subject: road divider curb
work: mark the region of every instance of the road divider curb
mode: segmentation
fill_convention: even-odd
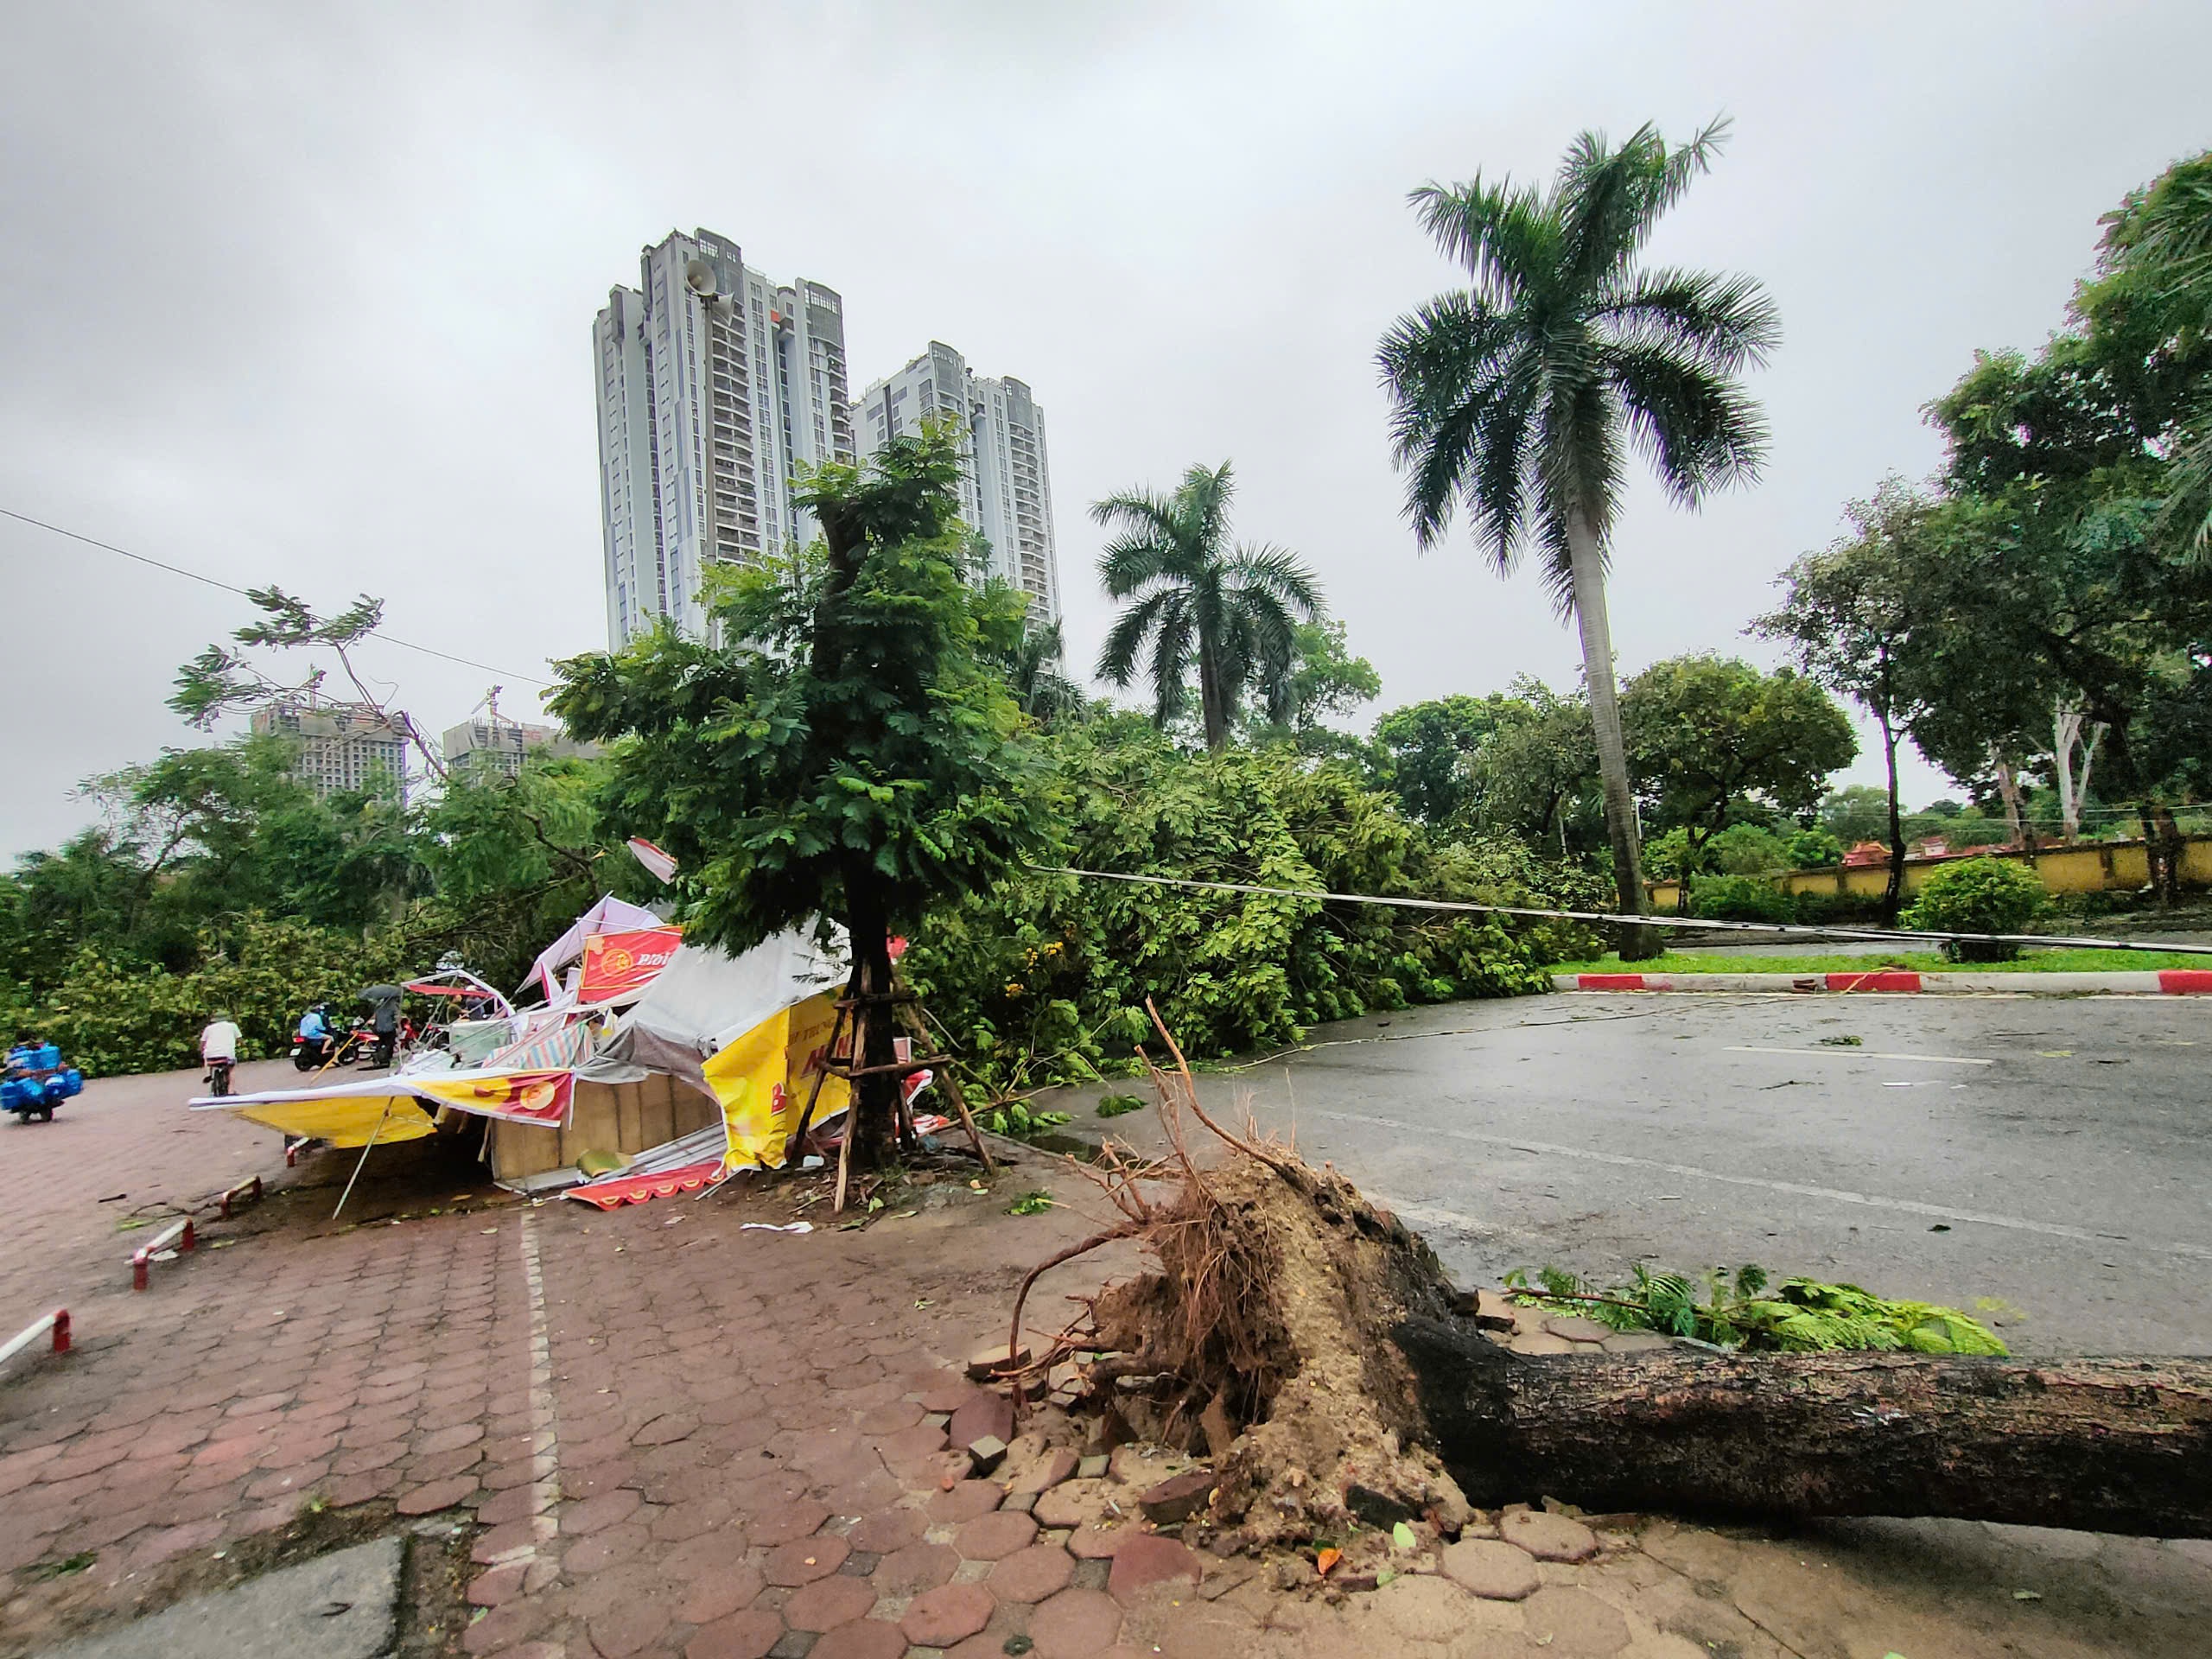
[[[1860,972],[1792,975],[1783,973],[1591,973],[1552,975],[1553,988],[1560,991],[1610,992],[1742,992],[1802,994],[1885,993],[1890,994],[2165,995],[2212,995],[2212,970],[2185,969],[2132,972],[1971,973],[1935,972],[1880,969]]]

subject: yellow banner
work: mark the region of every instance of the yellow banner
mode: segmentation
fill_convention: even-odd
[[[790,1154],[789,1142],[822,1067],[836,1015],[833,995],[825,993],[771,1016],[721,1050],[703,1065],[704,1077],[722,1108],[730,1141],[725,1167],[780,1166]],[[817,1125],[847,1109],[850,1085],[842,1077],[825,1076],[811,1120]]]
[[[433,1121],[415,1099],[404,1095],[390,1094],[266,1103],[240,1107],[237,1115],[289,1135],[319,1139],[336,1147],[360,1147],[372,1142],[381,1145],[425,1137],[435,1133]]]

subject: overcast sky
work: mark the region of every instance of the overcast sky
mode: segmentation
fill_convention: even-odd
[[[547,658],[605,645],[588,325],[611,285],[636,283],[638,249],[679,226],[725,232],[772,277],[811,276],[842,292],[855,387],[944,339],[982,372],[1027,379],[1046,409],[1071,654],[1087,666],[1108,624],[1086,505],[1113,488],[1169,484],[1192,461],[1236,462],[1240,531],[1303,553],[1395,704],[1500,687],[1523,671],[1571,685],[1580,661],[1530,574],[1501,583],[1466,542],[1418,556],[1403,524],[1372,351],[1391,320],[1454,281],[1403,205],[1424,179],[1548,175],[1577,130],[1736,119],[1730,149],[1662,227],[1651,257],[1755,275],[1780,304],[1784,345],[1756,383],[1775,436],[1764,482],[1687,516],[1639,485],[1616,541],[1612,620],[1624,671],[1692,648],[1768,654],[1739,635],[1789,558],[1836,534],[1840,505],[1889,472],[1926,474],[1939,453],[1918,412],[1986,347],[2036,345],[2089,262],[2099,215],[2173,159],[2212,143],[2202,73],[2212,54],[2212,8],[2196,3],[1853,7],[1058,3],[508,5],[102,4],[9,5],[0,23],[0,505],[241,585],[275,580],[325,606],[381,594],[395,635],[497,666],[497,676],[377,645],[363,658],[430,729],[460,720],[496,677],[508,712],[527,713]],[[179,744],[203,742],[162,707],[176,664],[246,619],[242,600],[0,518],[7,615],[2,855],[58,841],[89,818],[76,780]],[[1909,799],[1945,788],[1916,765]]]

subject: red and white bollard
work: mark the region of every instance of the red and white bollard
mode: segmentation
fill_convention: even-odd
[[[41,1337],[51,1336],[51,1352],[66,1354],[71,1348],[71,1316],[67,1309],[57,1309],[35,1321],[0,1348],[0,1365],[34,1345]]]
[[[149,1264],[156,1255],[173,1245],[180,1254],[193,1251],[196,1245],[196,1236],[192,1218],[185,1217],[175,1222],[133,1253],[131,1262],[134,1290],[143,1291],[148,1288]]]
[[[227,1190],[221,1195],[219,1213],[222,1219],[231,1219],[236,1208],[259,1202],[264,1195],[261,1178],[257,1174]]]

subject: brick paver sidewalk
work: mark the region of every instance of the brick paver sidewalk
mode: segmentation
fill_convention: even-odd
[[[419,1163],[411,1201],[371,1180],[355,1201],[368,1226],[331,1230],[327,1189],[273,1199],[269,1212],[132,1297],[101,1198],[157,1167],[169,1192],[199,1197],[257,1167],[283,1176],[275,1136],[173,1111],[150,1084],[130,1101],[98,1100],[71,1141],[35,1138],[5,1168],[21,1240],[6,1285],[35,1281],[22,1259],[51,1249],[53,1278],[94,1299],[86,1349],[72,1361],[36,1363],[0,1387],[0,1656],[37,1651],[58,1634],[57,1615],[131,1607],[158,1568],[283,1524],[310,1491],[339,1506],[385,1499],[406,1514],[474,1510],[477,1617],[457,1643],[470,1654],[577,1659],[1038,1656],[1515,1656],[1906,1655],[1911,1659],[2195,1655],[2212,1615],[2212,1566],[2203,1548],[1963,1526],[1834,1528],[1783,1541],[1657,1522],[1589,1529],[1553,1516],[1515,1516],[1342,1605],[1281,1590],[1249,1564],[1195,1554],[1128,1518],[1141,1479],[1062,1482],[1024,1445],[996,1480],[947,1484],[947,1439],[1003,1428],[1002,1411],[953,1364],[999,1325],[1025,1267],[1086,1230],[1079,1216],[1007,1217],[1002,1194],[799,1236],[742,1230],[746,1219],[787,1219],[791,1192],[664,1201],[606,1217],[570,1203],[444,1214],[465,1185]],[[1100,1270],[1077,1264],[1046,1280],[1033,1304],[1040,1324]],[[89,1571],[46,1583],[21,1569],[94,1552]],[[428,1142],[384,1166],[402,1180]],[[159,1146],[150,1166],[121,1146]],[[330,1181],[327,1162],[292,1179]],[[159,1128],[132,1138],[130,1113]]]

